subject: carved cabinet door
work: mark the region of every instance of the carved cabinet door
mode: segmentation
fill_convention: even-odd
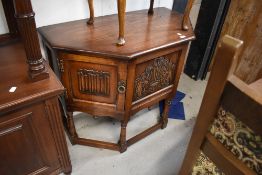
[[[44,105],[45,104],[39,103],[28,108],[11,113],[0,117],[0,175],[8,175],[45,174],[49,174],[59,169],[59,163],[58,156],[56,150],[54,139],[51,132],[51,128],[49,124]]]
[[[136,66],[134,85],[133,102],[140,101],[144,99],[145,100],[151,95],[160,92],[160,90],[163,95],[163,90],[165,89],[170,91],[173,87],[175,79],[177,67],[178,65],[178,61],[181,55],[182,50],[177,50],[179,51],[174,52],[161,56],[156,57],[156,58],[143,61],[137,63]]]
[[[99,116],[103,116],[122,117],[123,112],[124,108],[124,101],[126,89],[126,65],[110,59],[90,57],[88,56],[84,56],[67,54],[67,55],[64,54],[58,58],[61,60],[59,61],[61,74],[63,83],[66,88],[66,97],[68,110],[77,111],[77,110],[89,113],[89,114]]]

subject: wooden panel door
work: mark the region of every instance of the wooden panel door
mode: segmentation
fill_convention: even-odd
[[[0,175],[10,175],[33,174],[49,174],[59,169],[59,162],[51,130],[47,117],[43,114],[45,114],[44,104],[37,104],[29,108],[12,113],[1,117],[0,120],[0,161]]]
[[[63,57],[63,63],[62,79],[63,83],[67,90],[67,94],[68,108],[73,111],[78,110],[94,115],[101,116],[108,116],[117,117],[122,116],[124,109],[124,105],[126,77],[126,64],[108,59],[100,58],[96,58],[87,56],[73,55],[67,55]],[[101,110],[95,110],[99,106]]]
[[[176,70],[177,68],[177,63],[182,51],[180,50],[175,52],[152,59],[141,63],[136,65],[135,79],[134,84],[135,87],[133,95],[133,101],[136,101],[142,99],[159,91],[160,91],[165,88],[170,87],[174,84]]]

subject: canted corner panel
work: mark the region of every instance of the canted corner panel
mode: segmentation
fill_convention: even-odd
[[[109,96],[110,94],[110,74],[109,72],[99,71],[91,69],[79,69],[77,72],[78,79],[78,83],[79,91],[84,94],[88,94],[105,96]]]
[[[166,87],[172,84],[174,79],[174,72],[176,67],[176,63],[172,61],[171,57],[169,60],[168,56],[162,56],[157,58],[156,58],[145,66],[143,69],[142,73],[138,73],[136,76],[135,81],[135,87],[133,97],[133,101],[136,101],[145,97]],[[141,69],[138,67],[143,67],[143,65],[138,65],[136,70]]]

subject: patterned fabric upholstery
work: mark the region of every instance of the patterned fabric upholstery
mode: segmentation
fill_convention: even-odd
[[[229,112],[220,107],[218,114],[210,128],[210,133],[216,137],[225,147],[227,149],[231,152],[240,160],[255,172],[260,175],[262,175],[262,143],[261,136],[257,135],[249,128],[245,124],[240,121],[233,115]],[[192,174],[195,175],[205,174],[210,175],[221,175],[223,174],[203,153],[201,153],[193,170]]]
[[[196,162],[194,168],[193,166],[192,175],[224,175],[224,173],[220,171],[210,159],[205,155],[201,152]]]
[[[211,134],[215,136],[221,143],[239,159],[258,174],[262,175],[262,144],[261,137],[257,135],[249,128],[245,124],[240,121],[233,115],[230,112],[226,111],[221,107],[218,112],[218,115],[210,129]]]

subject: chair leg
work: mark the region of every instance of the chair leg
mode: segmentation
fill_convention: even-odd
[[[163,129],[166,128],[168,121],[168,114],[171,103],[172,102],[168,99],[166,99],[164,103],[164,108],[163,112],[161,116],[162,124],[161,128]]]
[[[154,8],[154,0],[151,0],[150,3],[150,7],[148,11],[149,16],[150,15],[153,15],[154,13],[153,6]]]
[[[120,141],[119,140],[120,151],[121,153],[125,152],[127,149],[126,133],[127,122],[123,121],[121,122],[121,126]]]
[[[126,0],[117,0],[118,9],[118,13],[119,27],[119,37],[117,43],[118,46],[123,46],[125,43],[124,35],[125,31],[125,18],[126,4]]]
[[[87,22],[88,25],[92,25],[94,22],[94,9],[93,0],[88,0],[90,15],[90,17],[88,21]]]
[[[74,144],[74,140],[77,138],[78,138],[77,132],[76,131],[74,122],[73,117],[73,112],[67,112],[67,122],[69,133],[71,138],[72,144]]]
[[[182,25],[182,29],[184,30],[188,30],[189,29],[188,25],[190,20],[189,19],[189,15],[193,4],[194,0],[189,0],[187,3],[187,7],[186,5],[185,11],[183,16]]]

